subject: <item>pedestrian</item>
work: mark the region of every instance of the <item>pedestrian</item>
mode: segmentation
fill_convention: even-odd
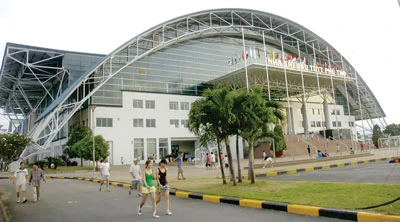
[[[307,146],[308,155],[311,157],[311,147],[309,143]]]
[[[121,156],[120,161],[122,166],[123,164],[124,166],[124,158]]]
[[[229,161],[227,157],[227,155],[225,155],[224,159],[225,169],[228,170],[229,168]]]
[[[138,209],[138,215],[142,215],[142,208],[146,202],[147,201],[147,197],[150,193],[150,195],[152,202],[153,217],[156,218],[160,218],[157,214],[157,207],[155,197],[155,193],[156,191],[153,180],[155,178],[152,167],[153,165],[151,160],[147,160],[145,164],[145,168],[143,173],[142,174],[143,187],[142,188],[142,201],[139,206]]]
[[[263,152],[263,159],[264,163],[263,168],[265,168],[268,164],[269,162],[272,169],[273,166],[272,163],[272,158],[268,155],[266,153],[264,149]]]
[[[337,153],[340,153],[340,145],[338,144],[337,143],[336,148]]]
[[[26,180],[29,174],[28,175],[28,171],[25,167],[25,163],[24,162],[20,162],[20,168],[14,172],[13,184],[17,185],[16,186],[17,199],[17,203],[21,203],[19,202],[26,203],[27,201],[27,200],[25,196],[26,190]]]
[[[159,164],[160,166],[157,171],[156,175],[156,179],[158,184],[158,198],[156,202],[157,205],[161,200],[163,194],[165,197],[166,215],[172,215],[171,210],[170,212],[169,195],[169,186],[167,180],[167,170],[166,165],[167,167],[167,162],[164,158],[163,160],[161,160]]]
[[[211,163],[210,167],[212,170],[212,168],[216,169],[216,164],[215,166],[216,160],[216,158],[214,153],[212,151],[211,153]]]
[[[223,165],[225,162],[225,155],[222,153],[221,152],[220,158],[221,162],[220,166],[223,167]]]
[[[142,196],[141,191],[142,184],[141,179],[140,171],[140,167],[138,163],[138,162],[137,158],[130,167],[130,174],[132,177],[131,182],[131,186],[128,192],[129,192],[129,195],[131,195],[131,191],[136,188],[137,190],[137,194],[138,196]]]
[[[45,183],[46,182],[43,170],[38,167],[38,163],[36,161],[33,165],[33,169],[31,172],[29,180],[29,185],[32,185],[33,197],[33,198],[32,202],[34,203],[40,200],[40,182],[42,179]]]
[[[106,184],[107,192],[110,192],[109,184],[110,178],[110,166],[108,161],[108,157],[104,157],[102,163],[100,165],[100,170],[101,178],[99,191],[102,191],[102,186],[105,181]]]
[[[184,180],[186,179],[183,174],[182,164],[183,162],[183,152],[181,152],[176,159],[177,161],[178,172],[177,179],[179,180],[183,179]]]
[[[209,154],[207,152],[206,154],[206,168],[211,167],[211,159]]]

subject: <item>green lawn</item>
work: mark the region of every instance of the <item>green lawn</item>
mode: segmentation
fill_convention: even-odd
[[[182,181],[171,181],[171,186],[179,190],[188,191],[196,193],[252,199],[286,203],[308,205],[328,208],[353,210],[359,208],[380,204],[400,197],[400,185],[380,184],[363,184],[341,183],[313,182],[266,181],[256,181],[256,184],[250,184],[247,180],[235,187],[230,183],[224,186],[220,179],[200,178],[202,179],[193,179]],[[400,200],[392,204],[369,210],[361,210],[363,211],[400,216]]]

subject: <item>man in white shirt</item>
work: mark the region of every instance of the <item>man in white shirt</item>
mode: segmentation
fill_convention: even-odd
[[[142,184],[141,182],[140,167],[138,163],[138,162],[137,158],[130,167],[130,173],[132,178],[131,181],[131,186],[129,190],[129,195],[131,195],[131,191],[136,188],[138,192],[138,196],[142,196],[141,192],[141,188]]]
[[[102,189],[102,186],[104,182],[106,183],[107,191],[108,192],[110,192],[109,184],[110,176],[110,166],[108,161],[108,157],[105,157],[100,165],[100,168],[101,178],[99,191],[103,190]]]
[[[20,163],[20,167],[19,169],[15,171],[14,175],[13,184],[17,185],[16,186],[17,198],[17,203],[21,203],[19,202],[25,203],[27,202],[27,198],[26,200],[25,196],[26,185],[28,174],[29,176],[28,171],[25,167],[25,163],[23,162]],[[21,198],[22,196],[22,200],[21,202]]]
[[[216,169],[216,164],[215,166],[216,160],[216,158],[214,153],[212,151],[211,154],[211,164],[210,168],[212,168]]]

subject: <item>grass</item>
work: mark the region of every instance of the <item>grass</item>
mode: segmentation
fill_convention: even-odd
[[[342,183],[314,182],[271,181],[258,181],[251,185],[249,181],[245,181],[235,186],[230,183],[223,185],[221,179],[198,178],[182,181],[170,181],[171,186],[179,190],[196,193],[205,194],[262,200],[273,202],[279,202],[314,206],[338,209],[354,210],[357,208],[361,208],[381,204],[400,197],[400,185],[386,184],[364,184]],[[368,210],[361,210],[368,212],[400,216],[400,200],[388,205]]]

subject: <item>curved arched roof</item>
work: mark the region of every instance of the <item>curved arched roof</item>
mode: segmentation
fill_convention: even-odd
[[[302,52],[311,54],[315,51],[318,56],[327,58],[333,63],[340,65],[346,69],[349,77],[357,80],[358,85],[349,83],[340,90],[348,89],[350,97],[349,101],[353,107],[360,107],[360,101],[362,109],[356,109],[356,119],[360,120],[362,112],[365,118],[375,118],[386,117],[378,102],[369,88],[348,61],[330,44],[308,29],[294,22],[279,16],[261,11],[245,9],[216,9],[197,12],[175,18],[155,26],[133,38],[129,40],[105,57],[83,75],[57,98],[39,117],[37,121],[46,127],[52,121],[58,121],[53,117],[60,113],[66,113],[65,118],[69,119],[93,93],[119,72],[139,59],[152,53],[175,44],[193,39],[222,35],[227,36],[241,36],[242,28],[247,37],[262,41],[262,35],[265,34],[267,43],[279,45],[282,37],[285,50],[296,52],[298,46]],[[87,84],[94,81],[95,85],[88,94],[80,95],[78,101],[71,97],[76,94],[82,85]],[[38,136],[45,130],[40,127],[32,134]],[[354,95],[358,88],[360,92],[360,97]],[[67,121],[61,121],[63,125]]]

